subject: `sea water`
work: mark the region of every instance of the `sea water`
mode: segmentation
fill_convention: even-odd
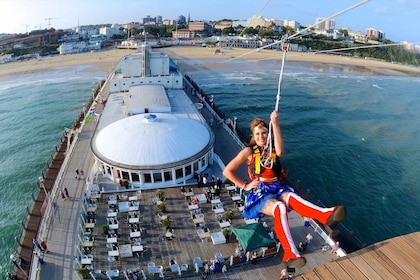
[[[285,145],[284,165],[290,178],[315,202],[327,205],[344,204],[348,209],[348,218],[344,224],[366,245],[399,235],[420,230],[418,215],[420,200],[420,187],[417,180],[420,169],[420,128],[418,121],[420,114],[420,97],[417,93],[420,83],[419,78],[363,75],[350,69],[336,69],[332,67],[286,63],[279,96],[280,121]],[[25,208],[32,205],[31,194],[37,192],[37,180],[65,128],[70,127],[104,74],[88,72],[74,67],[66,67],[18,77],[0,83],[0,210],[0,251],[1,278],[4,278],[10,263],[9,257],[15,248],[14,241],[27,214]],[[197,82],[207,95],[214,95],[215,105],[231,118],[237,117],[239,126],[246,131],[250,121],[256,116],[268,119],[271,111],[275,108],[280,68],[279,62],[234,61],[224,67],[187,73]],[[192,61],[199,64],[203,61]]]
[[[278,84],[281,62],[235,62],[226,66],[204,71],[187,73],[200,85],[207,97],[213,95],[216,106],[231,118],[237,117],[238,125],[250,136],[249,123],[255,116],[269,119],[270,113],[276,106],[276,100],[279,95],[280,123],[284,140],[285,154],[282,162],[292,180],[297,183],[305,195],[309,194],[312,201],[329,206],[340,204],[348,207],[348,217],[344,224],[357,237],[366,245],[392,237],[420,230],[419,212],[420,198],[419,176],[420,172],[420,111],[419,78],[382,76],[360,74],[360,70],[348,68],[339,69],[333,66],[309,65],[294,63],[286,63],[279,92]]]
[[[58,143],[66,127],[70,128],[101,79],[105,78],[105,73],[91,72],[85,72],[79,67],[70,67],[68,68],[56,68],[34,74],[27,74],[17,75],[13,80],[3,80],[0,84],[0,220],[0,275],[0,279],[5,279],[10,263],[10,256],[16,248],[15,237],[20,238],[21,228],[21,222],[26,220],[27,213],[26,208],[32,206],[32,193],[37,197],[37,180]]]

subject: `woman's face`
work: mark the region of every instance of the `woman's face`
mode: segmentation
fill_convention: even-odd
[[[267,128],[266,128],[262,126],[258,126],[254,128],[254,131],[253,136],[255,141],[258,146],[265,146],[266,142],[267,142],[267,138],[268,134]]]

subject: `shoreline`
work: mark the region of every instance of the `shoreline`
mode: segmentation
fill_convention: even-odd
[[[164,52],[171,56],[172,59],[180,60],[179,65],[183,71],[198,71],[203,68],[208,69],[224,67],[231,61],[238,60],[260,61],[269,60],[277,60],[281,61],[282,57],[282,52],[274,50],[240,49],[222,49],[220,53],[215,53],[216,48],[210,48],[178,46],[168,48],[164,48]],[[366,59],[325,54],[320,53],[318,54],[298,52],[290,52],[286,53],[286,62],[303,63],[316,66],[320,66],[320,68],[333,67],[341,71],[346,70],[365,75],[405,76],[412,77],[420,77],[420,67],[414,67],[398,64],[370,59]],[[183,60],[204,60],[202,65],[193,65],[183,62]],[[223,58],[224,62],[216,62],[216,60],[222,60]]]
[[[87,66],[81,71],[102,71],[107,73],[111,72],[122,57],[136,51],[137,50],[117,49],[110,49],[94,52],[87,52],[83,53],[42,57],[37,60],[18,61],[4,64],[0,64],[0,81],[5,81],[13,79],[19,76],[24,76],[31,75],[35,73],[62,67],[70,67]],[[191,46],[172,46],[156,50],[168,54],[177,64],[180,68],[182,72],[195,71],[199,71],[202,69],[213,69],[221,67],[227,67],[230,61],[238,60],[243,61],[253,61],[276,60],[282,61],[282,52],[271,50],[243,49],[222,49],[220,53],[215,53],[216,48],[207,48]],[[334,55],[305,53],[297,52],[288,52],[286,56],[286,62],[309,64],[321,69],[332,67],[336,70],[341,71],[348,71],[365,75],[405,76],[410,77],[420,77],[420,67],[413,67],[381,61]],[[200,60],[203,62],[192,64],[186,61]]]

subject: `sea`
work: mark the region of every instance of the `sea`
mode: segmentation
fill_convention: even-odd
[[[239,129],[250,136],[249,123],[255,117],[269,118],[271,111],[278,107],[285,148],[285,155],[282,162],[290,177],[313,202],[327,206],[346,205],[349,215],[343,225],[365,245],[420,230],[419,214],[420,196],[419,176],[420,172],[420,78],[410,77],[373,75],[362,70],[328,65],[286,62],[279,87],[280,61],[235,60],[227,63],[221,59],[220,67],[205,68],[206,60],[191,60],[182,62],[199,66],[200,70],[184,72],[192,77],[208,97],[212,96],[216,107],[228,118],[236,118]],[[10,255],[16,251],[15,238],[21,235],[22,223],[26,218],[28,209],[32,203],[32,195],[38,192],[37,181],[65,128],[70,127],[100,81],[105,78],[106,73],[84,71],[84,66],[56,68],[33,73],[18,74],[11,79],[0,80],[0,228],[0,278],[5,279],[10,263]]]

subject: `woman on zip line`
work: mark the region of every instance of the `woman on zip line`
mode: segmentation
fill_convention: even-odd
[[[273,216],[274,222],[274,230],[281,243],[284,253],[282,259],[288,267],[294,268],[303,267],[306,263],[306,259],[300,255],[291,235],[288,219],[288,209],[294,210],[303,217],[311,218],[317,220],[322,224],[331,225],[336,224],[344,220],[346,216],[346,210],[344,206],[337,206],[329,208],[322,208],[302,198],[296,194],[293,188],[285,183],[285,172],[280,163],[280,159],[283,155],[283,142],[280,129],[278,112],[275,109],[271,114],[270,118],[271,122],[270,126],[273,133],[274,147],[267,145],[271,140],[271,136],[270,129],[265,120],[258,118],[254,119],[250,125],[252,136],[249,144],[242,150],[230,162],[223,171],[223,175],[242,189],[250,192],[247,196],[243,214],[244,218],[259,218],[265,215]],[[249,176],[251,182],[247,183],[243,179],[239,178],[236,172],[241,165],[247,163]]]

